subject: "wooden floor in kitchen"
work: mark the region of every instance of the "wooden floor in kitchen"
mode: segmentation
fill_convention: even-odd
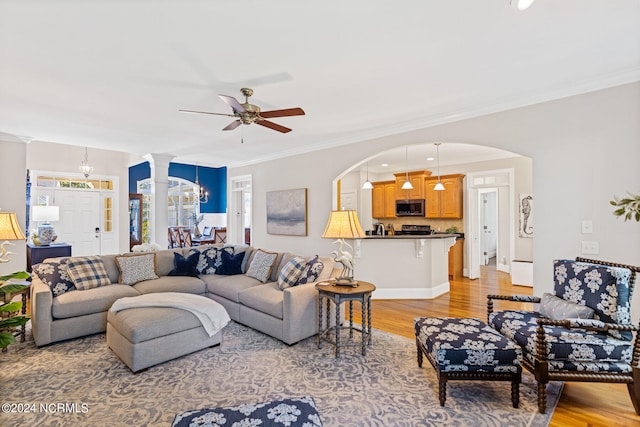
[[[372,327],[414,339],[413,319],[417,317],[476,317],[486,321],[486,294],[503,294],[510,295],[517,294],[532,295],[532,288],[512,285],[508,274],[496,271],[494,266],[482,267],[481,278],[474,280],[464,279],[457,281],[451,281],[451,292],[431,300],[372,300]],[[565,382],[563,392],[550,424],[551,427],[580,426],[640,426],[640,416],[636,415],[625,384],[582,383],[578,382]],[[516,307],[531,308],[532,304],[502,303],[499,307]]]

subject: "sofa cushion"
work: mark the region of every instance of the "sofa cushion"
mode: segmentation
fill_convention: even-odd
[[[277,282],[271,282],[266,284],[249,288],[238,293],[239,302],[245,306],[270,315],[279,319],[283,319],[283,302],[284,294],[280,289]]]
[[[249,264],[252,257],[254,251],[255,251],[253,247],[251,246],[245,246],[243,250],[238,249],[236,253],[238,253],[242,250],[245,254],[241,267],[242,269],[242,273],[246,273]]]
[[[106,312],[117,299],[124,297],[136,296],[140,294],[134,287],[128,285],[112,284],[113,285],[94,288],[86,290],[77,290],[65,293],[53,298],[52,309],[52,314],[54,319],[70,318],[80,316],[96,313]]]
[[[630,301],[631,297],[630,284],[631,271],[626,268],[612,267],[589,263],[569,260],[555,260],[554,265],[554,285],[555,295],[565,300],[590,307],[595,311],[594,318],[609,323],[629,324],[631,320],[630,311]],[[632,333],[628,331],[609,331],[610,335],[627,339],[632,339]]]
[[[307,259],[303,257],[296,256],[287,261],[280,272],[278,279],[279,290],[283,290],[287,288],[298,285],[298,280],[300,277],[306,266]]]
[[[68,274],[67,267],[67,262],[69,258],[58,258],[48,260],[42,263],[37,264],[32,267],[33,273],[45,284],[50,288],[54,297],[61,295],[66,292],[71,291],[76,289]]]
[[[109,311],[107,315],[108,322],[123,336],[132,343],[138,343],[165,336],[191,329],[196,329],[202,327],[202,324],[196,315],[187,310],[169,307],[140,307],[135,309],[128,309],[115,312]]]
[[[317,255],[307,261],[305,267],[298,280],[298,284],[304,284],[318,281],[321,273],[324,269],[324,265],[322,261],[319,260],[319,256]]]
[[[119,279],[120,273],[116,260],[117,255],[99,255],[102,261],[106,271],[111,283],[117,283]]]
[[[219,296],[237,303],[239,300],[238,293],[251,287],[262,285],[262,283],[256,279],[250,277],[243,274],[227,276],[222,276],[217,274],[215,275],[205,275],[200,278],[205,282],[208,291]]]
[[[221,262],[219,266],[215,272],[219,275],[238,275],[242,273],[241,265],[245,255],[244,251],[237,254],[231,254],[227,251],[224,250],[220,252],[221,258]]]
[[[112,284],[110,280],[102,260],[99,256],[87,256],[85,257],[72,257],[67,262],[67,271],[77,290],[86,290]]]
[[[548,326],[543,326],[548,350],[547,354],[553,354],[553,363],[550,363],[549,369],[554,370],[568,363],[576,366],[574,370],[597,371],[620,371],[627,372],[631,370],[632,343],[626,340],[618,339],[606,334],[580,329],[568,329],[558,326]],[[536,312],[516,310],[507,310],[491,313],[489,317],[489,324],[500,333],[523,347],[525,355],[533,364],[537,347],[537,319],[542,316]],[[620,363],[620,359],[628,363]]]
[[[589,307],[563,300],[554,295],[548,293],[544,293],[541,299],[539,310],[541,315],[554,320],[575,319],[592,319],[595,311]]]
[[[138,282],[133,286],[137,291],[142,294],[162,292],[181,292],[195,294],[204,294],[206,291],[206,285],[202,280],[196,277],[184,276],[162,276],[157,279]]]
[[[198,277],[199,273],[197,267],[201,254],[199,253],[192,253],[188,256],[186,258],[182,255],[178,253],[174,253],[174,268],[169,272],[168,276],[185,276]]]
[[[126,256],[116,257],[116,261],[120,272],[119,283],[128,285],[132,285],[140,281],[147,280],[157,279],[158,277],[155,272],[155,253],[150,253],[148,254],[142,254],[134,256]]]
[[[258,249],[253,257],[246,274],[247,276],[252,277],[264,283],[268,281],[270,277],[271,271],[278,256],[278,253],[268,252]]]

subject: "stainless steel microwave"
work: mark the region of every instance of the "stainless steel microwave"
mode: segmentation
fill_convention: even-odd
[[[403,216],[425,216],[425,199],[411,199],[409,200],[396,200],[396,216],[400,217]]]

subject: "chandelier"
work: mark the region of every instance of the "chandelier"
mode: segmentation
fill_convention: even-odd
[[[196,163],[196,169],[195,188],[195,192],[201,203],[205,203],[205,205],[208,201],[208,192],[204,190],[204,189],[199,183],[198,169],[198,165]]]

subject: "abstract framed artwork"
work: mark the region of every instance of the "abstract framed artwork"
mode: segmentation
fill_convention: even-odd
[[[267,233],[278,235],[307,236],[307,188],[296,189],[266,192],[266,199],[267,221]]]

